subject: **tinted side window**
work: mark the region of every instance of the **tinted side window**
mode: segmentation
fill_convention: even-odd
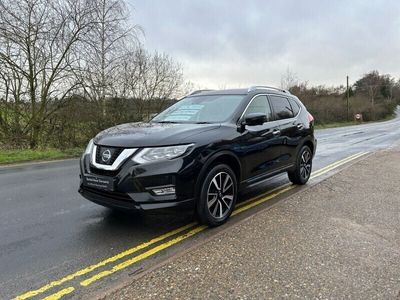
[[[295,116],[299,113],[300,109],[300,107],[298,103],[293,99],[289,98],[290,103],[293,111],[294,116]]]
[[[294,117],[293,113],[292,108],[287,98],[271,95],[269,97],[271,105],[272,105],[274,112],[276,120],[285,119]]]
[[[263,96],[258,96],[252,100],[245,113],[244,116],[246,116],[251,113],[262,113],[266,115],[267,117],[267,121],[270,121],[272,117],[272,112],[267,98],[264,94]]]

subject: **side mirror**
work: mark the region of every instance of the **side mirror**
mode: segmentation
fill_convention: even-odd
[[[258,113],[249,113],[245,118],[245,123],[244,125],[252,126],[261,125],[266,122],[267,122],[267,118],[266,114]]]

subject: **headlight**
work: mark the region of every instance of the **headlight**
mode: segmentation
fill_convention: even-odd
[[[175,158],[180,156],[186,153],[194,144],[190,144],[188,145],[180,145],[163,147],[155,148],[146,148],[141,151],[135,156],[133,157],[133,161],[140,163],[144,163],[162,160],[166,160]]]
[[[85,150],[84,155],[89,154],[92,152],[94,144],[93,141],[93,139],[91,139],[88,144]]]

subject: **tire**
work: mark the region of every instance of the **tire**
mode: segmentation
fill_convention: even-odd
[[[204,178],[197,201],[197,205],[196,210],[198,219],[202,224],[206,224],[212,227],[221,225],[227,221],[235,207],[237,196],[237,180],[235,174],[229,166],[224,164],[220,164],[213,167]]]
[[[307,183],[310,177],[312,169],[312,153],[311,149],[307,146],[303,146],[298,153],[295,165],[295,170],[288,173],[289,180],[294,184],[301,185],[303,185]]]

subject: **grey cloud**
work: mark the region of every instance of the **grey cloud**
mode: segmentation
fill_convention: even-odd
[[[400,1],[267,1],[207,0],[177,1],[148,0],[131,2],[134,9],[132,21],[143,26],[146,34],[145,43],[148,48],[165,51],[184,64],[186,77],[190,80],[203,86],[214,87],[225,86],[244,86],[252,83],[279,84],[281,76],[289,66],[300,78],[316,84],[342,84],[347,73],[355,80],[364,73],[374,69],[400,76]]]

